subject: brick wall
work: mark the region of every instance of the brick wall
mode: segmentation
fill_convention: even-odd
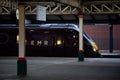
[[[109,38],[110,34],[109,30],[109,26],[102,26],[88,25],[84,25],[84,30],[87,34],[91,36],[97,44],[100,50],[109,50]],[[116,50],[120,50],[120,25],[114,25],[113,28],[113,42],[114,40],[113,45],[113,49]]]
[[[113,33],[114,37],[113,35],[114,44],[113,47],[114,45],[114,50],[120,50],[120,25],[114,25],[113,28]]]

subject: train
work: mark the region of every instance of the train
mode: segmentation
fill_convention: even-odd
[[[75,24],[25,24],[25,34],[26,32],[25,38],[26,36],[25,43],[25,55],[28,56],[51,56],[56,57],[54,56],[63,57],[77,57],[79,52],[79,29],[77,25]],[[18,29],[18,24],[0,24],[0,56],[18,56],[18,44],[19,40]],[[97,45],[93,39],[87,34],[84,31],[83,36],[84,55],[86,57],[99,57],[102,55],[99,53],[99,49]]]

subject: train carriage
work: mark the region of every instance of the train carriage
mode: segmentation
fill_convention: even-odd
[[[79,28],[74,24],[39,24],[27,24],[29,25],[25,25],[26,31],[26,41],[25,39],[26,45],[26,56],[59,56],[69,56],[73,57],[78,56],[79,46]],[[18,25],[14,24],[1,24],[0,27],[0,52],[1,52],[0,56],[17,56],[18,54],[18,44],[19,40],[18,29]],[[91,37],[90,37],[85,33],[83,34],[84,44],[83,42],[84,46],[85,56],[88,57],[100,57],[100,54],[97,46],[94,41],[93,41]]]

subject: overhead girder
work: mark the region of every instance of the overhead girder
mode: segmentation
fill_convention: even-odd
[[[0,0],[0,6],[9,7],[11,7],[12,0]]]
[[[78,14],[79,9],[78,11],[78,9],[80,8],[76,7],[62,3],[58,2],[60,3],[56,2],[52,2],[54,1],[50,2],[25,2],[25,14],[33,15],[36,14],[37,9],[36,6],[37,5],[45,6],[46,8],[47,15],[48,14]],[[6,0],[6,2],[7,3],[12,4],[8,6],[6,6],[6,5],[2,3],[5,3],[5,2],[0,1],[0,4],[2,4],[0,7],[0,14],[4,14],[2,15],[6,14],[10,14],[10,12],[18,8],[18,2],[17,1],[15,2],[13,1],[12,3],[11,0]]]
[[[73,7],[68,5],[62,4],[60,3],[50,2],[48,3],[43,5],[44,4],[38,3],[42,5],[41,6],[45,6],[46,7],[46,11],[47,13],[45,14],[77,14],[78,12],[78,8],[77,7]],[[31,14],[36,14],[36,9],[37,11],[36,5],[32,5],[31,7],[31,5],[27,5],[25,8],[26,14],[27,14],[31,15],[29,14],[33,15]],[[51,4],[52,4],[52,5],[51,6]]]
[[[114,3],[108,4],[102,3],[104,4],[94,4],[84,5],[83,10],[84,14],[110,14],[117,13],[115,14],[120,13],[120,3],[118,4],[119,3]]]
[[[25,3],[25,13],[31,15],[29,14],[34,15],[36,14],[36,5],[38,5],[45,6],[47,11],[46,11],[48,15],[53,14],[77,14],[81,13],[88,14],[114,14],[112,13],[119,14],[120,12],[120,0],[105,0],[107,1],[101,0],[89,0],[91,1],[85,0],[49,0],[51,1],[47,0],[30,0],[26,2]],[[6,14],[10,14],[11,12],[12,11],[17,9],[18,7],[18,0],[0,0],[0,15],[3,14],[3,15]]]

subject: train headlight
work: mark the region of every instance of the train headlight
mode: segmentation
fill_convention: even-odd
[[[62,41],[61,40],[57,40],[57,45],[61,45],[62,43]]]
[[[98,50],[95,48],[93,48],[93,51],[96,52]]]
[[[94,52],[98,51],[98,47],[95,42],[91,42],[93,47],[93,50]]]

